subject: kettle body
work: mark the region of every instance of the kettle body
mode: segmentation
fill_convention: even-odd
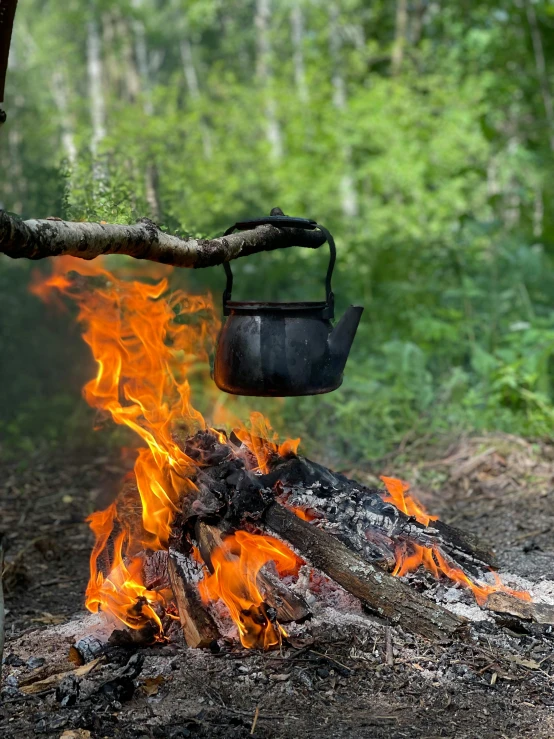
[[[320,394],[333,391],[342,384],[344,367],[364,308],[351,306],[337,325],[333,327],[334,300],[331,288],[331,276],[335,258],[334,243],[330,233],[310,220],[271,216],[254,222],[240,223],[269,223],[278,220],[279,224],[298,227],[299,222],[323,230],[330,244],[331,259],[326,281],[326,300],[321,302],[294,302],[288,303],[237,301],[231,301],[232,275],[229,265],[225,264],[228,281],[223,301],[226,318],[219,335],[216,350],[213,375],[216,385],[227,393],[249,396],[298,396]]]

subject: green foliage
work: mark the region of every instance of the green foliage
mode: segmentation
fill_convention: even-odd
[[[6,100],[10,118],[0,138],[0,157],[12,175],[0,181],[2,205],[27,217],[61,215],[67,218],[128,222],[146,214],[180,234],[214,235],[241,217],[265,213],[276,204],[289,213],[314,217],[335,231],[339,252],[335,286],[339,315],[349,302],[367,306],[342,388],[332,395],[288,401],[269,411],[276,426],[342,458],[378,458],[405,438],[460,430],[495,429],[534,436],[550,435],[554,418],[553,295],[554,212],[548,207],[554,196],[553,135],[544,96],[553,91],[554,33],[550,3],[532,2],[545,57],[546,71],[542,79],[524,3],[408,3],[409,18],[401,68],[393,70],[390,52],[399,45],[395,3],[343,0],[334,4],[299,0],[273,0],[264,56],[255,0],[137,0],[117,4],[29,0],[19,8]],[[66,319],[53,318],[24,292],[29,270],[1,263],[0,308],[8,328],[0,338],[0,348],[6,357],[1,435],[4,440],[33,439],[32,419],[40,417],[44,437],[55,440],[70,432],[68,398],[78,405],[78,385],[91,367]],[[235,263],[237,297],[279,299],[320,298],[327,253],[288,249]],[[101,43],[102,100],[92,98],[87,53],[91,20],[96,21]],[[222,269],[175,276],[175,284],[218,292],[223,284]],[[93,157],[93,112],[105,108],[105,132]],[[304,18],[300,47],[291,30],[294,10]]]

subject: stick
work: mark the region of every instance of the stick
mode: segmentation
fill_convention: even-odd
[[[159,229],[156,224],[147,219],[141,219],[134,225],[127,225],[63,221],[59,219],[31,220],[25,221],[0,210],[0,252],[14,258],[26,258],[35,260],[53,256],[68,255],[89,260],[105,254],[125,254],[132,257],[187,268],[200,268],[218,265],[231,260],[259,252],[291,247],[295,245],[310,248],[318,248],[326,240],[321,231],[287,227],[279,228],[272,225],[262,225],[253,229],[236,232],[228,236],[211,239],[182,238],[167,234]]]
[[[169,549],[168,572],[173,592],[177,605],[185,639],[188,646],[193,648],[206,647],[220,636],[213,620],[202,603],[200,598],[190,570],[192,561],[175,550]]]
[[[451,638],[462,631],[467,621],[453,614],[414,591],[401,581],[363,559],[330,534],[301,519],[278,503],[273,503],[266,509],[265,518],[266,525],[293,546],[309,562],[362,601],[379,615],[399,624],[408,631],[433,639]]]

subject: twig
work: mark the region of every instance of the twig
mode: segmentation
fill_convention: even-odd
[[[255,711],[254,716],[250,732],[250,735],[253,735],[255,731],[259,715],[260,714],[259,705],[257,705]]]
[[[390,624],[385,627],[385,661],[387,666],[393,667],[394,663],[393,647],[392,642],[392,636]]]

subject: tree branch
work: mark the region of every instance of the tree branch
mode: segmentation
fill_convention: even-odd
[[[4,211],[0,211],[0,252],[14,258],[42,259],[50,256],[69,255],[89,260],[105,254],[123,254],[136,258],[187,268],[202,268],[218,265],[231,260],[259,252],[291,247],[295,245],[315,249],[324,244],[325,238],[321,232],[288,227],[280,228],[270,225],[262,225],[250,230],[236,232],[228,236],[211,239],[182,238],[164,233],[149,219],[140,219],[135,225],[127,225],[65,221],[54,219],[24,221]]]

